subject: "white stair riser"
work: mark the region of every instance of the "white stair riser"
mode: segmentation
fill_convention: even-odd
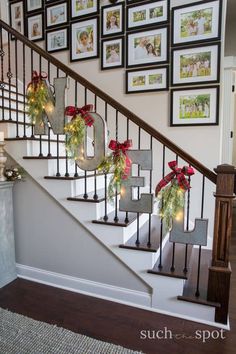
[[[18,105],[18,109],[21,111],[27,110],[27,105],[24,106],[24,102],[22,102],[18,100],[16,103],[15,99],[14,101],[12,96],[9,100],[9,97],[7,97],[3,100],[4,99],[0,97],[0,104],[1,110],[3,106],[5,111],[6,110],[9,108],[14,109],[16,109]],[[15,113],[16,115],[16,112]]]

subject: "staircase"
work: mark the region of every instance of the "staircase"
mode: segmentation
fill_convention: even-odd
[[[229,240],[231,231],[233,190],[235,169],[231,166],[219,166],[214,173],[126,108],[7,25],[0,20],[0,57],[1,67],[0,100],[0,130],[5,132],[7,153],[51,196],[82,225],[146,284],[150,290],[149,296],[141,296],[134,305],[184,318],[220,326],[228,326],[228,308],[230,277],[228,258]],[[193,230],[196,218],[209,218],[208,243],[206,247],[199,245],[170,242],[169,237],[157,215],[157,207],[155,203],[153,214],[125,212],[119,211],[120,194],[116,195],[114,205],[109,204],[107,200],[107,189],[110,176],[99,171],[84,171],[68,158],[65,149],[65,135],[54,135],[50,125],[47,135],[36,135],[26,112],[27,108],[25,93],[27,83],[31,80],[33,70],[47,72],[49,82],[53,83],[54,78],[67,77],[69,81],[67,92],[67,105],[80,106],[89,103],[93,104],[96,112],[103,117],[107,125],[110,137],[120,141],[132,138],[134,150],[150,149],[153,153],[153,169],[149,171],[136,170],[137,175],[145,178],[147,186],[139,188],[139,196],[143,193],[152,193],[157,182],[168,172],[168,161],[176,159],[180,165],[191,165],[197,171],[191,182],[192,188],[187,194],[185,210],[185,231]],[[3,44],[3,36],[7,34],[7,43]],[[88,147],[92,150],[92,139]]]

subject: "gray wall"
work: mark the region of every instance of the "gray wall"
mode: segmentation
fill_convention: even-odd
[[[21,264],[67,275],[139,291],[148,292],[148,287],[139,278],[87,231],[59,205],[33,180],[28,175],[26,181],[16,183],[14,187],[14,208],[15,228],[16,250],[16,261]]]

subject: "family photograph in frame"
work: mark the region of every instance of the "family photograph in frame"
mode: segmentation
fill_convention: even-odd
[[[118,38],[106,39],[102,41],[101,48],[101,68],[102,70],[125,67],[124,66],[124,37],[120,37]]]
[[[119,35],[124,33],[124,24],[125,26],[124,17],[124,5],[125,4],[122,3],[118,4],[105,6],[101,8],[101,36],[104,37]]]
[[[166,24],[169,20],[169,12],[170,0],[152,0],[147,3],[143,4],[142,3],[138,4],[134,4],[130,6],[127,6],[126,10],[126,14],[127,30],[131,30],[139,28],[146,27],[154,26],[158,24]]]
[[[24,35],[24,5],[23,1],[17,1],[10,3],[10,23],[11,27],[20,33]],[[13,35],[11,38],[14,39]]]
[[[94,17],[96,18],[92,18],[74,23],[71,24],[71,40],[70,53],[71,61],[86,60],[86,59],[97,58],[99,54],[98,37],[99,30],[98,17]]]
[[[43,15],[44,14],[41,13],[37,14],[30,16],[27,17],[27,30],[28,38],[33,41],[40,41],[44,39],[44,20]]]
[[[44,2],[44,0],[26,0],[26,11],[29,12],[38,11],[43,10]]]
[[[99,0],[71,0],[71,18],[74,19],[84,17],[84,16],[95,15],[99,13],[100,4]]]
[[[67,24],[68,20],[68,2],[61,2],[63,3],[56,4],[56,3],[46,7],[46,27],[49,28],[59,26],[65,24]]]
[[[185,126],[208,125],[218,125],[219,113],[219,86],[208,86],[201,88],[175,89],[171,90],[171,115],[170,126]]]
[[[189,85],[208,83],[215,83],[219,82],[220,78],[220,49],[221,47],[219,43],[211,45],[207,44],[199,45],[192,47],[177,49],[172,49],[172,69],[171,80],[172,86],[179,85]]]
[[[167,27],[161,27],[157,28],[140,32],[132,32],[127,35],[127,63],[126,62],[127,67],[144,66],[166,63],[168,60],[168,31]]]
[[[164,91],[168,90],[168,71],[169,69],[168,66],[152,68],[147,69],[133,70],[126,70],[126,94],[133,93],[142,93],[147,92]]]
[[[211,0],[206,1],[202,1],[188,5],[179,6],[172,9],[172,46],[179,45],[185,45],[189,43],[195,43],[205,41],[219,40],[221,35],[221,24],[222,4],[222,0]]]
[[[55,30],[51,30],[46,32],[46,50],[51,53],[65,50],[69,48],[69,36],[68,27],[64,28],[62,28]]]

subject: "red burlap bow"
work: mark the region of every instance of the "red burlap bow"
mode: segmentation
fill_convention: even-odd
[[[126,158],[125,163],[125,167],[122,179],[127,179],[130,173],[131,166],[132,162],[128,156],[127,154],[127,150],[132,147],[132,140],[127,140],[123,142],[125,143],[119,143],[118,141],[112,140],[111,140],[108,147],[113,151],[114,156],[119,156],[121,151],[125,156]]]
[[[35,91],[37,89],[39,84],[40,84],[42,80],[46,80],[48,76],[47,77],[47,73],[43,72],[38,73],[37,71],[33,71],[32,76],[32,81],[28,84],[27,89],[31,86],[32,86]]]
[[[85,121],[85,124],[90,127],[92,126],[94,122],[94,118],[88,113],[93,111],[93,106],[91,103],[80,108],[72,106],[68,106],[65,111],[65,115],[70,116],[72,116],[72,121],[79,113]]]
[[[191,187],[186,177],[187,176],[189,177],[195,173],[193,168],[192,167],[184,166],[183,168],[179,168],[176,161],[172,161],[168,163],[169,167],[174,171],[172,172],[171,172],[167,175],[160,181],[156,187],[155,193],[156,197],[162,188],[163,188],[170,182],[174,179],[177,179],[179,187],[185,190],[189,190]]]

